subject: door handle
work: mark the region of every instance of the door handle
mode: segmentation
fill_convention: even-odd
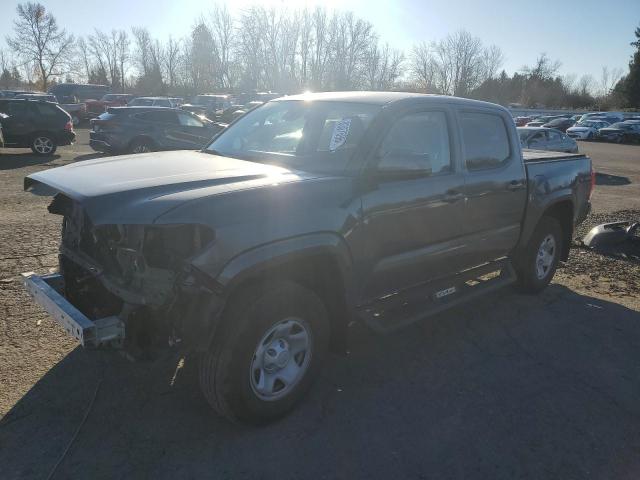
[[[507,190],[512,191],[516,191],[524,188],[525,184],[523,181],[513,180],[507,186]]]
[[[463,193],[456,190],[447,190],[443,196],[443,200],[448,203],[454,203],[459,201],[463,199],[464,197]]]

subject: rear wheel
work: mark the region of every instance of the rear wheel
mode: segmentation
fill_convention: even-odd
[[[56,142],[52,136],[47,134],[36,134],[32,140],[31,144],[31,148],[34,154],[41,156],[46,156],[53,155],[57,148]]]
[[[142,153],[146,153],[154,151],[155,147],[152,141],[144,138],[140,138],[133,141],[130,146],[129,151],[134,154]]]
[[[542,290],[550,283],[555,273],[563,247],[562,229],[558,221],[552,217],[545,216],[539,222],[525,250],[515,263],[519,287],[522,291],[534,293]]]
[[[266,288],[262,286],[253,287],[236,296],[224,318],[223,331],[219,334],[210,349],[201,356],[199,378],[202,391],[210,404],[216,411],[230,419],[253,423],[264,423],[282,416],[292,409],[308,389],[320,368],[328,347],[329,325],[326,310],[318,296],[308,289],[291,282],[281,282]]]

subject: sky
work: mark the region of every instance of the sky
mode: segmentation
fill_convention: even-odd
[[[358,0],[218,0],[219,4],[226,3],[231,11],[235,12],[252,4],[289,8],[323,5],[329,8],[350,11],[372,23],[383,41],[387,41],[394,47],[408,51],[415,42],[438,40],[457,30],[464,29],[481,38],[485,45],[495,44],[501,48],[505,56],[504,69],[510,74],[532,64],[540,53],[545,52],[553,59],[562,62],[560,74],[592,74],[597,81],[601,76],[602,67],[626,69],[634,48],[628,44],[633,40],[634,29],[640,25],[640,0],[618,0],[610,3],[603,0],[479,0],[397,0],[393,2]],[[196,18],[210,9],[215,2],[211,0],[110,0],[106,3],[87,0],[40,0],[57,17],[59,24],[75,35],[91,34],[95,27],[107,32],[112,29],[128,29],[133,26],[146,26],[154,36],[165,38],[171,35],[177,38],[187,35]],[[2,10],[0,17],[0,46],[5,48],[4,39],[11,32],[15,9],[19,2],[12,0],[1,0]]]

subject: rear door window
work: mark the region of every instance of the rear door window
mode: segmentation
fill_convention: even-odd
[[[462,112],[460,116],[462,129],[462,141],[464,148],[465,162],[468,170],[473,171],[497,168],[507,164],[510,158],[510,145],[507,130],[503,120],[499,115],[476,112]]]
[[[37,115],[44,117],[52,117],[56,116],[58,112],[56,108],[51,105],[44,104],[42,103],[32,102],[30,105],[33,112]]]

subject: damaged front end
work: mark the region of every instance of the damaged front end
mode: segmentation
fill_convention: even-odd
[[[206,319],[219,307],[214,285],[197,281],[198,273],[190,263],[190,259],[205,250],[215,239],[214,232],[206,226],[189,224],[155,225],[124,224],[94,225],[80,204],[62,193],[57,193],[49,207],[51,213],[63,216],[62,237],[59,253],[59,274],[45,277],[26,276],[25,283],[36,300],[85,346],[97,347],[102,346],[123,347],[133,353],[142,353],[154,347],[178,343],[197,344],[207,333]]]

